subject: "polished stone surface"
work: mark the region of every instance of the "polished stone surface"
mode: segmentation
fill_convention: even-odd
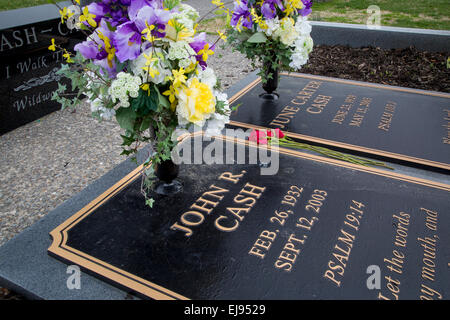
[[[444,297],[449,294],[448,266],[450,233],[446,213],[450,208],[449,198],[450,186],[400,175],[386,171],[345,164],[306,154],[281,151],[279,171],[274,175],[261,175],[263,160],[253,164],[182,165],[178,180],[184,184],[184,191],[173,196],[154,195],[157,204],[151,209],[145,205],[141,190],[140,176],[136,173],[127,177],[51,233],[54,239],[50,254],[70,264],[77,264],[101,279],[135,291],[141,295],[156,299],[346,299],[396,299],[418,299],[432,296],[431,288]],[[377,266],[381,272],[381,289],[368,290],[368,266]],[[255,148],[251,147],[246,149],[247,157]]]
[[[264,100],[259,97],[262,92],[261,83],[255,82],[244,88],[240,96],[232,102],[240,107],[231,115],[232,125],[246,128],[254,126],[270,128],[278,128],[288,133],[292,137],[309,142],[352,152],[356,152],[374,157],[381,157],[390,161],[404,161],[417,166],[427,166],[439,169],[450,170],[449,108],[450,94],[379,85],[354,81],[300,74],[283,74],[280,80],[278,89],[279,99],[274,101]]]
[[[64,59],[62,58],[63,51],[58,49],[54,52],[48,50],[53,37],[57,45],[71,51],[76,43],[80,42],[83,38],[82,33],[68,30],[65,24],[61,24],[58,12],[51,11],[52,19],[47,13],[41,21],[30,23],[19,14],[23,11],[29,12],[29,8],[3,12],[2,17],[2,30],[0,30],[0,93],[2,97],[0,104],[0,135],[27,123],[33,121],[61,108],[59,104],[51,100],[52,94],[58,88],[58,83],[70,85],[68,81],[56,73]],[[14,16],[24,24],[10,27],[7,20],[12,20]]]
[[[49,233],[105,192],[137,167],[130,162],[126,161],[97,181],[53,211],[0,248],[0,285],[11,288],[18,292],[31,298],[48,299],[128,299],[134,297],[128,294],[130,290],[118,289],[104,281],[83,272],[81,276],[81,290],[69,290],[65,284],[68,278],[67,269],[68,265],[48,255],[47,250],[52,243]],[[411,176],[415,178],[429,180],[442,184],[450,185],[450,176],[435,172],[417,169],[412,167],[390,163],[387,164],[395,168],[394,173]],[[228,90],[228,95],[232,97],[258,78],[254,72],[235,86]],[[347,181],[352,177],[341,173],[354,171],[342,168],[334,168],[336,182],[346,176]],[[400,192],[416,189],[421,186],[411,187],[411,183],[403,182],[398,185]],[[439,251],[440,259],[446,256],[441,254],[447,250],[443,245]],[[407,207],[410,194],[400,201]],[[413,230],[423,229],[415,219]],[[365,186],[360,192],[373,190],[369,182],[369,187]],[[373,241],[368,250],[372,250],[378,243]],[[440,224],[440,232],[446,227],[446,223]],[[141,153],[140,162],[144,159],[146,152]],[[411,193],[420,199],[424,199],[420,194]],[[421,274],[415,274],[413,278],[415,282]],[[407,241],[414,242],[414,237],[410,236]],[[377,213],[381,218],[385,213],[380,211]],[[365,229],[370,225],[363,220]],[[370,264],[383,263],[371,260]],[[386,205],[380,201],[379,208]],[[382,277],[390,275],[383,271]],[[393,184],[388,183],[387,187],[392,188]],[[289,223],[295,222],[292,216]],[[385,180],[378,176],[377,180]],[[372,296],[378,294],[372,291]],[[383,286],[386,286],[386,282],[382,282]],[[394,231],[394,225],[390,231]],[[302,258],[298,258],[298,264]],[[344,192],[349,189],[342,189]],[[271,264],[270,268],[274,268]]]

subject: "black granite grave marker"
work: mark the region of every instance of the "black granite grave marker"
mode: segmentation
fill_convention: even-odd
[[[59,82],[67,84],[56,72],[63,60],[62,51],[53,52],[48,50],[53,37],[57,45],[72,51],[74,46],[83,39],[83,33],[71,31],[62,23],[55,5],[48,5],[0,12],[0,94],[2,98],[0,105],[0,134],[7,132],[59,109],[60,105],[51,99],[52,94],[57,88]],[[39,22],[39,16],[43,16],[43,20]]]
[[[394,87],[301,74],[282,74],[278,89],[279,99],[275,101],[265,101],[258,96],[263,92],[260,80],[254,81],[231,99],[234,105],[240,105],[237,111],[232,114],[230,126],[261,128],[278,128],[288,133],[288,136],[305,141],[347,151],[362,153],[397,161],[404,161],[421,166],[429,166],[440,169],[450,170],[450,94]]]
[[[154,209],[145,206],[140,190],[139,168],[128,175],[90,204],[50,233],[54,241],[48,253],[70,264],[76,264],[104,280],[154,299],[397,299],[447,299],[450,292],[449,262],[450,256],[449,185],[372,168],[367,168],[281,148],[279,172],[273,176],[260,174],[261,167],[257,164],[182,165],[180,178],[185,191],[170,197],[157,196]],[[225,137],[216,140],[245,148],[247,155],[253,147]],[[380,288],[368,288],[368,278],[374,274],[379,277]],[[189,138],[183,143],[193,143]]]

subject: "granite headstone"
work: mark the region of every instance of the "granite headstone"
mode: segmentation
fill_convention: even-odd
[[[58,88],[58,82],[68,83],[56,73],[63,60],[63,51],[59,50],[53,52],[47,49],[51,43],[51,38],[55,39],[56,44],[71,51],[75,45],[83,39],[83,34],[67,28],[66,24],[62,23],[56,6],[50,4],[39,6],[0,12],[0,93],[2,97],[0,104],[0,134],[3,134],[27,123],[40,118],[47,114],[60,109],[60,105],[51,99],[53,92]]]

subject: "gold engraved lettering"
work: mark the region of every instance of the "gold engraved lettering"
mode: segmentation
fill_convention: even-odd
[[[351,212],[345,216],[344,225],[347,230],[341,229],[336,243],[331,254],[331,258],[326,266],[328,267],[323,276],[333,282],[337,287],[341,286],[342,281],[356,238],[355,232],[358,232],[361,218],[362,218],[364,213],[362,209],[366,206],[359,201],[352,200],[352,203],[349,208]],[[354,205],[359,207],[359,209],[355,209]]]
[[[385,108],[379,123],[378,125],[378,129],[388,132],[390,128],[393,119],[394,113],[396,109],[397,103],[393,102],[388,102],[385,106]]]
[[[288,239],[288,240],[278,258],[275,263],[275,267],[284,271],[288,272],[292,271],[292,269],[300,252],[300,249],[297,249],[296,245],[303,244],[305,240],[296,238],[295,234],[291,234]]]
[[[233,175],[233,173],[229,172],[224,172],[219,178],[219,180],[225,180],[231,182],[233,182],[235,185],[241,179],[246,172],[247,171],[242,171],[242,173],[237,175]]]
[[[258,257],[262,259],[264,259],[266,252],[269,250],[277,235],[276,232],[272,232],[265,230],[259,236],[252,247],[249,252],[250,255],[253,255]]]
[[[314,102],[311,106],[306,109],[306,111],[312,114],[318,114],[322,113],[324,109],[330,101],[333,98],[330,96],[318,95],[318,96],[314,101]]]
[[[292,99],[290,103],[295,106],[302,106],[306,104],[313,96],[320,87],[322,83],[321,81],[311,81],[300,91],[299,91],[294,99]],[[281,129],[285,129],[287,124],[289,124],[296,115],[300,110],[300,107],[294,107],[287,105],[289,106],[284,107],[280,114],[275,117],[270,123],[271,126],[277,127]]]
[[[231,232],[236,230],[239,226],[240,222],[242,222],[245,217],[242,213],[248,213],[254,205],[257,199],[259,199],[266,188],[253,185],[247,182],[246,184],[239,193],[234,199],[234,203],[244,204],[248,207],[244,208],[239,208],[233,207],[227,208],[227,211],[232,214],[233,217],[228,217],[222,215],[215,220],[215,225],[218,230],[227,232]],[[223,225],[223,221],[230,219],[234,220],[233,224],[229,227]],[[247,195],[248,197],[243,199],[243,195]]]
[[[423,284],[421,286],[421,293],[424,293],[420,297],[421,300],[433,300],[433,298],[435,295],[437,299],[441,300],[444,297],[439,292]]]
[[[227,227],[222,224],[221,223],[222,220],[228,220],[230,219],[226,216],[219,216],[215,221],[215,225],[218,230],[226,232],[231,232],[235,231],[238,227],[239,226],[239,222],[236,220],[234,220],[234,222],[232,226],[231,227]]]
[[[450,144],[450,110],[448,109],[444,109],[445,116],[444,117],[445,124],[441,125],[447,130],[447,135],[442,138],[442,142],[445,144]]]

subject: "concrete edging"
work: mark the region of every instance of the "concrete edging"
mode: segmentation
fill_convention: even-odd
[[[357,48],[370,46],[379,47],[383,49],[406,48],[413,46],[420,50],[436,52],[450,52],[450,31],[444,30],[417,29],[411,28],[387,27],[382,26],[377,29],[370,29],[365,25],[311,21],[312,29],[311,35],[315,44],[322,45],[346,45]]]

